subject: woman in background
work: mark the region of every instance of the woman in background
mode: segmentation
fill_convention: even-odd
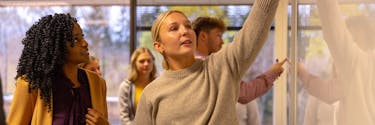
[[[102,74],[100,68],[100,66],[99,59],[95,58],[97,57],[91,56],[89,57],[89,61],[84,63],[79,64],[79,67],[86,69],[87,69],[96,73],[101,76]]]
[[[137,48],[131,57],[130,77],[122,82],[120,86],[119,93],[120,113],[121,121],[122,125],[133,125],[133,121],[135,116],[135,112],[142,92],[145,87],[153,80],[155,79],[156,75],[156,67],[154,63],[155,59],[149,49],[145,48]]]

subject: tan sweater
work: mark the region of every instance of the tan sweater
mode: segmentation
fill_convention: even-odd
[[[224,125],[234,125],[238,124],[235,107],[237,102],[239,91],[239,85],[241,78],[255,59],[266,40],[279,0],[256,0],[249,16],[246,20],[243,27],[235,37],[233,42],[216,53],[213,54],[203,61],[198,59],[193,65],[187,68],[175,71],[165,71],[156,79],[145,88],[136,112],[135,123],[138,125]]]

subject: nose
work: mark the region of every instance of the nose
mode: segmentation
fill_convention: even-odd
[[[80,43],[81,46],[84,47],[88,47],[88,43],[84,38]]]
[[[220,39],[220,45],[219,43],[220,49],[222,47],[224,43],[222,39]]]
[[[149,61],[145,61],[144,64],[146,66],[147,66],[151,63]]]
[[[182,35],[186,35],[188,32],[189,30],[190,29],[185,26],[181,26],[180,31],[182,34]]]
[[[97,68],[95,72],[100,75],[101,75],[101,71],[98,69]]]

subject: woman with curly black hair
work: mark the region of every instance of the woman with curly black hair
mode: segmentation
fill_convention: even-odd
[[[106,88],[105,81],[100,77],[97,74],[78,68],[78,64],[88,61],[89,57],[88,48],[88,44],[85,39],[81,29],[76,19],[67,14],[48,15],[43,17],[37,22],[26,32],[26,37],[21,41],[24,46],[17,69],[16,84],[16,88],[8,116],[7,123],[10,125],[67,125],[81,125],[88,124],[92,125],[97,124],[104,125],[109,124],[107,120],[108,117],[106,99]]]

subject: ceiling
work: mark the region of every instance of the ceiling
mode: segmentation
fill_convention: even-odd
[[[55,6],[76,5],[130,5],[130,0],[0,0],[0,6]],[[246,5],[250,4],[254,2],[254,0],[186,0],[137,0],[137,4],[139,5],[146,6],[169,5]],[[375,0],[340,0],[346,3],[351,3],[355,1],[358,2],[360,1],[363,2],[375,3]],[[301,4],[310,4],[314,2],[316,0],[299,0],[300,5]]]

